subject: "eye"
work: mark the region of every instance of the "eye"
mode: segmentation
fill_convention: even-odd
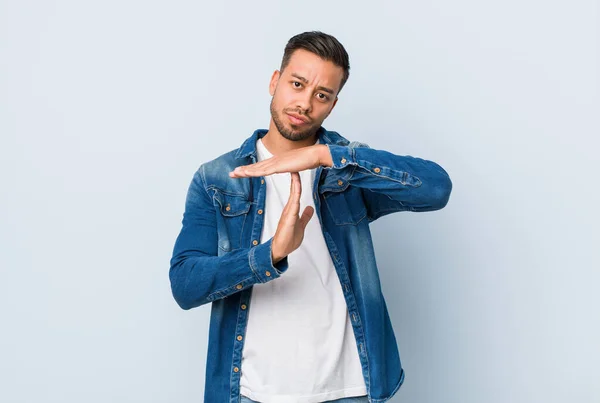
[[[293,85],[295,88],[299,88],[303,85],[300,82],[296,81],[295,82],[294,80]]]
[[[328,100],[328,96],[322,93],[318,93],[317,95],[319,99],[324,101]]]

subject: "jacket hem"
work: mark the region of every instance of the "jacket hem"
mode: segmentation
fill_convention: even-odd
[[[383,403],[389,400],[395,395],[402,385],[404,381],[405,377],[405,371],[403,370],[400,378],[396,386],[389,396],[381,399],[373,399],[371,398],[369,399],[370,403]]]

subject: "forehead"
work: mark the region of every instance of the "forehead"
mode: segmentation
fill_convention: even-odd
[[[305,78],[312,84],[316,84],[326,86],[335,90],[339,90],[343,76],[343,69],[332,62],[325,60],[313,53],[302,49],[295,50],[290,59],[289,63],[285,68],[282,74],[288,76],[295,74],[299,75]]]

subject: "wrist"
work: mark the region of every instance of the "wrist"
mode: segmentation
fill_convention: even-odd
[[[282,256],[282,254],[278,253],[274,244],[272,244],[271,249],[271,260],[273,265],[275,265],[281,261],[286,256]]]
[[[273,252],[271,252],[271,257],[272,265],[274,266],[282,260],[282,258],[280,257],[275,256]]]
[[[320,166],[331,167],[333,166],[333,160],[328,146],[324,144],[321,144],[316,147],[319,147],[319,153],[318,151],[319,159]]]

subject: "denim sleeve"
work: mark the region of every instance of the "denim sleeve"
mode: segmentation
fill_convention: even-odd
[[[287,257],[273,266],[271,258],[272,238],[254,247],[234,250],[221,256],[217,255],[218,235],[216,225],[216,210],[204,184],[202,166],[196,173],[189,187],[186,199],[181,230],[176,240],[170,264],[169,275],[173,297],[181,308],[187,310],[241,291],[257,283],[264,283],[277,278],[288,269]]]
[[[325,168],[330,170],[329,174],[339,178],[340,184],[346,183],[361,188],[370,221],[383,215],[398,211],[412,211],[417,212],[438,210],[446,206],[452,189],[452,183],[448,174],[442,167],[434,162],[411,156],[400,156],[387,151],[373,149],[365,144],[354,142],[347,146],[327,144],[332,157],[333,167]]]

